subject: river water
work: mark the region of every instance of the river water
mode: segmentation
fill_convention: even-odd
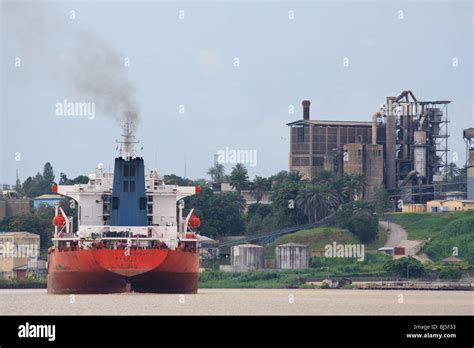
[[[0,294],[0,315],[7,315],[474,315],[474,292],[470,291],[359,290],[287,289],[200,289],[198,294],[188,295],[166,294],[145,294],[133,293],[98,295],[48,295],[45,289],[1,289]]]

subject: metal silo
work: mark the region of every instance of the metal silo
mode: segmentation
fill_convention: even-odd
[[[255,270],[264,268],[264,248],[258,245],[250,244],[242,244],[231,248],[231,264],[235,269],[246,270]]]
[[[275,250],[276,264],[276,268],[283,269],[303,269],[309,267],[309,249],[307,245],[292,243],[288,243],[277,246]]]

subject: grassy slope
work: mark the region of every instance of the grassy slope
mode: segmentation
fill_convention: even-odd
[[[321,227],[299,231],[294,233],[282,236],[277,239],[266,248],[266,258],[274,258],[274,250],[276,246],[290,242],[304,244],[309,246],[311,253],[317,253],[323,251],[325,245],[330,244],[334,241],[339,244],[360,244],[358,238],[348,231],[348,230],[336,227]],[[375,250],[384,245],[387,239],[387,234],[383,229],[379,229],[379,238],[365,245],[365,249],[368,251]]]
[[[312,268],[300,270],[275,270],[267,269],[263,271],[245,272],[247,273],[231,272],[206,271],[200,274],[199,283],[200,288],[290,288],[303,286],[305,278],[318,278],[352,276],[384,276],[383,264],[392,257],[375,251],[379,247],[385,243],[387,236],[383,231],[378,240],[366,245],[365,261],[359,261],[355,258],[336,258],[316,257],[312,258]],[[266,258],[273,258],[275,246],[291,242],[309,245],[311,252],[318,253],[324,250],[324,246],[335,241],[339,244],[360,244],[359,240],[347,230],[335,227],[322,227],[300,231],[280,237],[273,243],[266,247]]]
[[[390,214],[392,221],[402,226],[407,230],[409,239],[424,239],[431,238],[431,242],[426,245],[422,251],[428,255],[433,261],[439,261],[446,257],[453,256],[453,247],[458,248],[458,257],[473,264],[474,262],[474,212],[451,212],[449,213],[406,213]]]

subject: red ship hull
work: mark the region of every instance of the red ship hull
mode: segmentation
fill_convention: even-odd
[[[57,294],[87,294],[128,292],[132,291],[139,292],[162,293],[196,293],[198,287],[199,253],[179,250],[159,249],[123,250],[97,249],[62,251],[56,249],[49,252],[48,273],[48,293]]]

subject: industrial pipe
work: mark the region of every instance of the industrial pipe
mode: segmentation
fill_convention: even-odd
[[[375,112],[372,116],[372,144],[376,145],[377,143],[377,126],[378,118],[381,117],[381,113],[379,112]]]
[[[403,91],[395,100],[395,102],[397,102],[404,98],[405,98],[406,102],[408,102],[408,96],[411,96],[414,101],[417,102],[417,100],[416,98],[411,91]]]
[[[400,185],[400,187],[402,187],[406,186],[411,179],[416,175],[420,175],[419,174],[416,170],[413,170],[409,172],[406,177]]]
[[[303,109],[303,120],[309,120],[310,118],[310,104],[311,104],[309,100],[304,100],[302,101]]]

